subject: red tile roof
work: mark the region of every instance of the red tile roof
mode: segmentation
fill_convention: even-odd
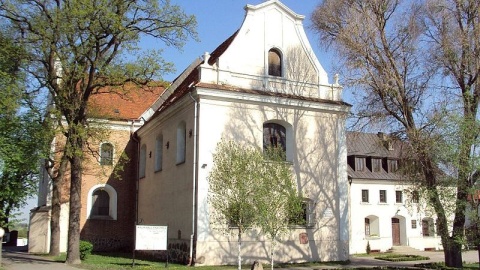
[[[127,120],[138,119],[157,99],[166,88],[162,85],[159,84],[155,86],[144,86],[128,85],[124,87],[114,88],[106,88],[92,95],[89,101],[88,113],[89,117],[114,120]]]

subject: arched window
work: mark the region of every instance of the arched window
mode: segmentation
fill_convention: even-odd
[[[107,184],[98,184],[90,189],[88,194],[87,205],[87,219],[110,219],[117,220],[117,194],[114,188]]]
[[[177,148],[176,150],[177,154],[177,158],[176,160],[177,164],[184,163],[185,161],[186,141],[186,125],[184,121],[180,122],[177,128]]]
[[[92,201],[91,216],[108,216],[109,214],[109,201],[110,199],[108,194],[105,190],[99,189],[98,189],[93,193],[92,197]]]
[[[286,157],[286,128],[283,126],[279,124],[275,123],[264,123],[263,126],[263,145],[264,153],[270,148],[277,148],[282,149],[283,153],[283,158],[285,161]]]
[[[113,163],[113,145],[110,143],[102,143],[100,147],[100,164],[103,165],[112,165]]]
[[[155,160],[155,171],[159,171],[162,170],[163,152],[163,135],[159,135],[156,139],[156,143]]]
[[[276,49],[270,49],[268,53],[268,75],[273,76],[281,77],[282,75],[282,58],[280,52]]]
[[[140,150],[139,171],[139,178],[141,178],[145,177],[146,167],[146,145],[144,145],[146,144],[142,145]]]

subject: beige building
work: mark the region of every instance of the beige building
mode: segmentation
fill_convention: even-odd
[[[197,265],[235,264],[237,256],[236,230],[231,227],[229,235],[214,227],[209,215],[212,211],[208,201],[208,175],[213,166],[212,155],[218,142],[223,138],[258,147],[273,144],[282,146],[286,153],[286,161],[291,163],[299,193],[308,203],[305,225],[293,226],[289,234],[282,238],[275,257],[279,261],[286,262],[347,260],[349,251],[349,232],[347,158],[345,120],[350,106],[342,101],[342,90],[336,77],[332,83],[313,52],[303,28],[303,16],[295,13],[279,1],[270,0],[255,6],[247,5],[245,19],[240,29],[212,52],[193,62],[173,83],[152,106],[145,124],[136,133],[140,146],[139,159],[138,224],[168,226],[168,246],[170,254],[176,254],[174,260],[186,262],[192,257]],[[253,228],[243,240],[244,263],[249,263],[254,260],[267,261],[270,244],[258,229]]]

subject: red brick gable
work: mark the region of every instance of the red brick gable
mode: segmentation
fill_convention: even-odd
[[[157,100],[161,93],[165,90],[164,86],[153,86],[146,87],[134,86],[132,85],[109,91],[109,88],[103,89],[90,97],[88,112],[89,117],[96,118],[116,120],[124,120],[137,119]]]

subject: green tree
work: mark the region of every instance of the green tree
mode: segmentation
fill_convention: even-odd
[[[35,192],[37,182],[38,160],[42,154],[43,142],[41,116],[38,111],[32,110],[26,106],[31,102],[22,93],[22,88],[24,84],[24,75],[20,68],[26,56],[23,48],[14,44],[13,39],[2,32],[0,36],[0,87],[3,91],[0,91],[0,226],[8,226],[13,211],[24,205],[27,198]]]
[[[407,140],[411,148],[409,155],[415,166],[417,184],[421,185],[426,191],[428,203],[436,210],[438,233],[441,237],[447,266],[462,267],[461,249],[464,236],[465,217],[468,193],[474,184],[472,165],[472,149],[479,134],[477,115],[480,96],[480,54],[480,2],[472,0],[441,0],[409,1],[387,0],[364,1],[356,0],[325,0],[317,8],[312,17],[314,26],[323,41],[334,46],[343,60],[348,86],[362,91],[357,92],[360,100],[355,112],[360,124],[374,124],[381,127],[387,127],[400,138]],[[454,180],[449,182],[457,190],[453,199],[455,204],[453,223],[449,223],[448,214],[441,201],[445,173],[440,158],[443,145],[438,143],[448,141],[438,128],[451,111],[459,114],[459,120],[454,172],[448,175]]]
[[[144,52],[138,46],[141,37],[148,37],[160,40],[161,44],[181,48],[188,37],[196,38],[194,17],[186,15],[178,6],[170,4],[169,0],[156,1],[152,0],[133,1],[105,0],[25,1],[5,0],[0,2],[0,15],[8,21],[17,34],[16,40],[29,51],[28,70],[29,75],[37,80],[38,89],[32,89],[31,94],[35,94],[42,89],[47,89],[53,105],[50,112],[58,122],[57,126],[66,139],[63,150],[70,167],[70,201],[67,256],[67,264],[77,264],[81,262],[79,253],[81,190],[84,149],[88,136],[87,105],[91,96],[103,91],[113,92],[121,95],[128,92],[126,82],[145,86],[151,79],[159,79],[161,74],[172,70],[172,65],[164,61],[160,56],[160,50]]]
[[[302,204],[302,200],[297,191],[297,188],[294,182],[294,178],[291,164],[285,162],[284,152],[281,147],[271,147],[266,149],[266,156],[268,159],[264,161],[258,188],[256,191],[256,209],[257,225],[261,230],[271,241],[271,250],[270,254],[271,264],[271,269],[273,270],[274,262],[274,254],[279,235],[280,236],[288,231],[290,225],[298,225],[298,223],[303,217]]]
[[[264,154],[259,148],[243,146],[232,141],[222,140],[217,146],[216,151],[213,156],[214,166],[208,177],[209,185],[209,202],[212,207],[212,220],[221,229],[229,229],[234,228],[238,230],[237,238],[238,248],[238,269],[241,269],[242,255],[241,256],[242,238],[245,231],[256,226],[271,240],[271,259],[273,268],[273,256],[278,237],[287,231],[293,216],[298,216],[302,211],[302,201],[298,195],[293,179],[293,173],[290,164],[284,161],[284,151],[280,148],[268,148]]]
[[[241,270],[242,255],[241,251],[242,247],[242,237],[245,231],[253,227],[256,223],[256,202],[261,176],[261,167],[263,163],[263,156],[258,149],[251,147],[244,147],[232,141],[226,141],[222,140],[217,146],[216,150],[213,156],[214,165],[208,177],[209,185],[209,202],[213,210],[212,215],[213,223],[219,226],[219,228],[232,227],[238,230],[237,238],[238,248],[238,269]]]

